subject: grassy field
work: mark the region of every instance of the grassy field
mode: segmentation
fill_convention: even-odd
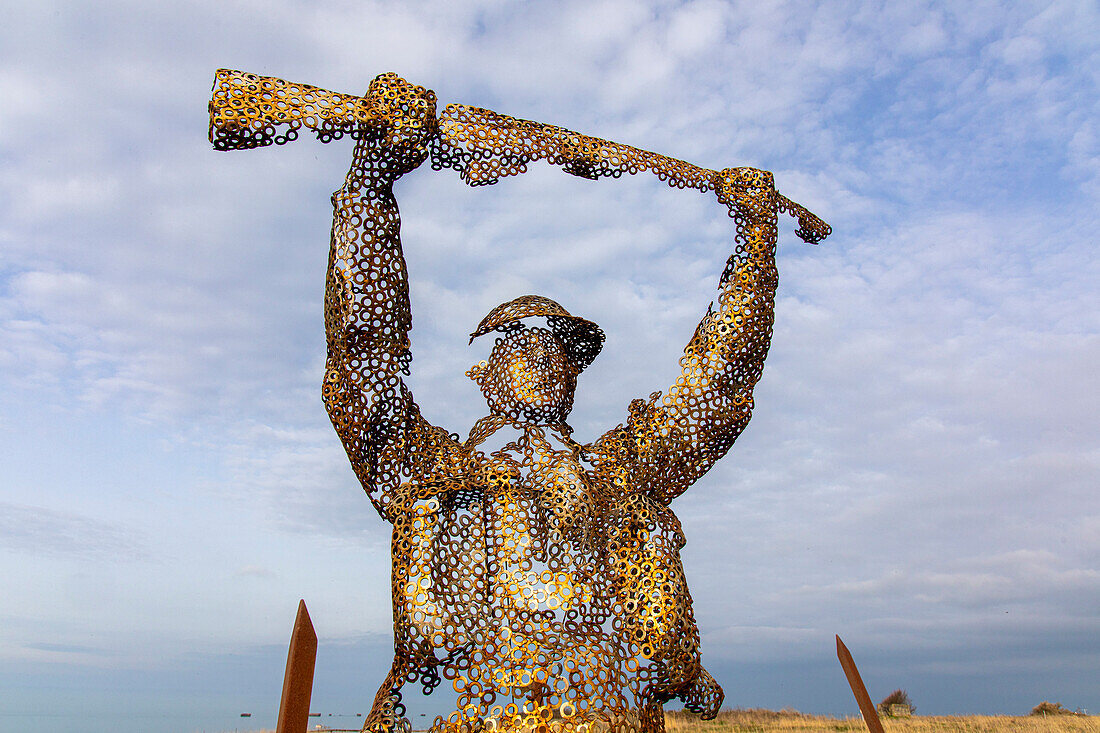
[[[856,733],[868,730],[860,717],[836,718],[804,714],[794,711],[753,710],[725,710],[713,721],[700,721],[697,716],[674,712],[666,713],[666,726],[668,733],[831,733],[850,731]],[[883,719],[883,726],[888,733],[1100,733],[1100,716],[1064,715],[1038,716],[922,716],[916,715],[909,718]],[[256,733],[275,733],[272,731],[259,731]],[[311,727],[309,731],[322,730]]]
[[[714,721],[702,721],[691,715],[673,712],[665,714],[668,733],[764,733],[774,731],[788,732],[827,733],[838,731],[868,731],[865,723],[858,717],[842,719],[804,714],[793,711],[745,710],[722,711]],[[1024,733],[1100,733],[1100,716],[1059,715],[1045,716],[915,716],[909,718],[883,719],[883,726],[887,733],[932,733],[945,732],[978,733],[1003,733],[1008,731]]]

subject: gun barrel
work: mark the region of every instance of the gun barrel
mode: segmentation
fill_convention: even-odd
[[[228,69],[218,69],[209,106],[209,138],[215,149],[224,151],[254,148],[295,141],[302,126],[314,132],[321,142],[380,131],[388,144],[422,146],[432,140],[432,167],[454,169],[471,185],[490,185],[505,177],[525,172],[530,161],[544,160],[574,175],[592,179],[649,171],[673,187],[716,192],[722,202],[736,208],[728,188],[731,179],[760,179],[772,191],[773,213],[785,212],[798,218],[798,234],[804,241],[817,244],[831,233],[831,227],[808,210],[775,191],[771,173],[747,168],[710,170],[673,158],[554,126],[515,118],[478,108],[452,103],[437,119],[435,92],[410,84],[391,72],[375,78],[366,96],[343,95],[310,85]]]
[[[215,149],[222,151],[253,148],[284,143],[297,138],[299,129],[303,126],[315,132],[322,142],[328,142],[354,132],[362,126],[376,126],[383,118],[364,97],[332,92],[310,85],[228,69],[218,69],[215,76],[209,109],[210,117],[209,138]]]

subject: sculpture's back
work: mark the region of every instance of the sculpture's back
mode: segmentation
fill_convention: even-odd
[[[746,168],[711,171],[669,158],[558,128],[452,104],[437,118],[434,93],[387,73],[376,79],[363,99],[306,86],[221,69],[211,104],[211,141],[224,150],[289,142],[303,126],[325,141],[350,134],[357,142],[345,185],[333,195],[334,214],[325,307],[328,348],[323,399],[356,473],[379,513],[393,524],[394,662],[363,729],[410,729],[400,694],[405,683],[418,683],[429,693],[446,678],[458,695],[455,713],[435,720],[436,730],[661,731],[663,703],[677,696],[690,708],[713,716],[723,692],[699,663],[698,636],[679,553],[685,539],[669,503],[724,455],[750,418],[754,388],[770,341],[775,289],[776,215],[783,210],[799,217],[801,237],[816,242],[828,234],[827,225],[774,190],[770,173]],[[721,278],[716,306],[705,315],[681,360],[682,376],[665,394],[632,403],[628,420],[589,446],[576,443],[566,422],[575,377],[598,352],[597,333],[548,299],[522,298],[493,312],[477,333],[503,331],[489,363],[473,369],[492,410],[464,441],[424,420],[402,376],[409,369],[411,316],[394,181],[430,159],[433,168],[453,168],[471,185],[489,185],[541,159],[588,179],[649,170],[673,186],[715,191],[736,222],[736,247]],[[482,440],[500,428],[516,429],[520,437],[496,452],[482,451]],[[491,374],[500,354],[518,354],[497,373],[521,377],[517,387]],[[519,319],[545,315],[552,330],[523,332]],[[549,383],[558,402],[536,394]]]

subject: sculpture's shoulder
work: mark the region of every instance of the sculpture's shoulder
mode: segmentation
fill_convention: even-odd
[[[482,491],[488,472],[485,457],[478,451],[472,450],[456,440],[448,439],[444,449],[435,451],[429,460],[410,461],[404,479],[387,499],[382,514],[395,523],[403,515],[416,514],[428,506],[434,513],[442,504],[453,505],[456,500],[467,503]]]
[[[611,497],[620,497],[637,493],[640,483],[637,473],[637,461],[639,453],[636,435],[626,426],[620,425],[608,431],[594,442],[583,446],[583,453],[586,475],[589,483]]]

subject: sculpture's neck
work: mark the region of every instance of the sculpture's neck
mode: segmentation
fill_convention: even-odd
[[[544,424],[512,420],[502,416],[491,414],[475,422],[464,445],[468,449],[473,449],[504,427],[509,427],[520,433],[518,437],[504,446],[493,454],[513,454],[524,458],[529,461],[558,449],[549,441],[551,437],[571,452],[579,455],[583,448],[571,437],[572,429],[567,423]]]

